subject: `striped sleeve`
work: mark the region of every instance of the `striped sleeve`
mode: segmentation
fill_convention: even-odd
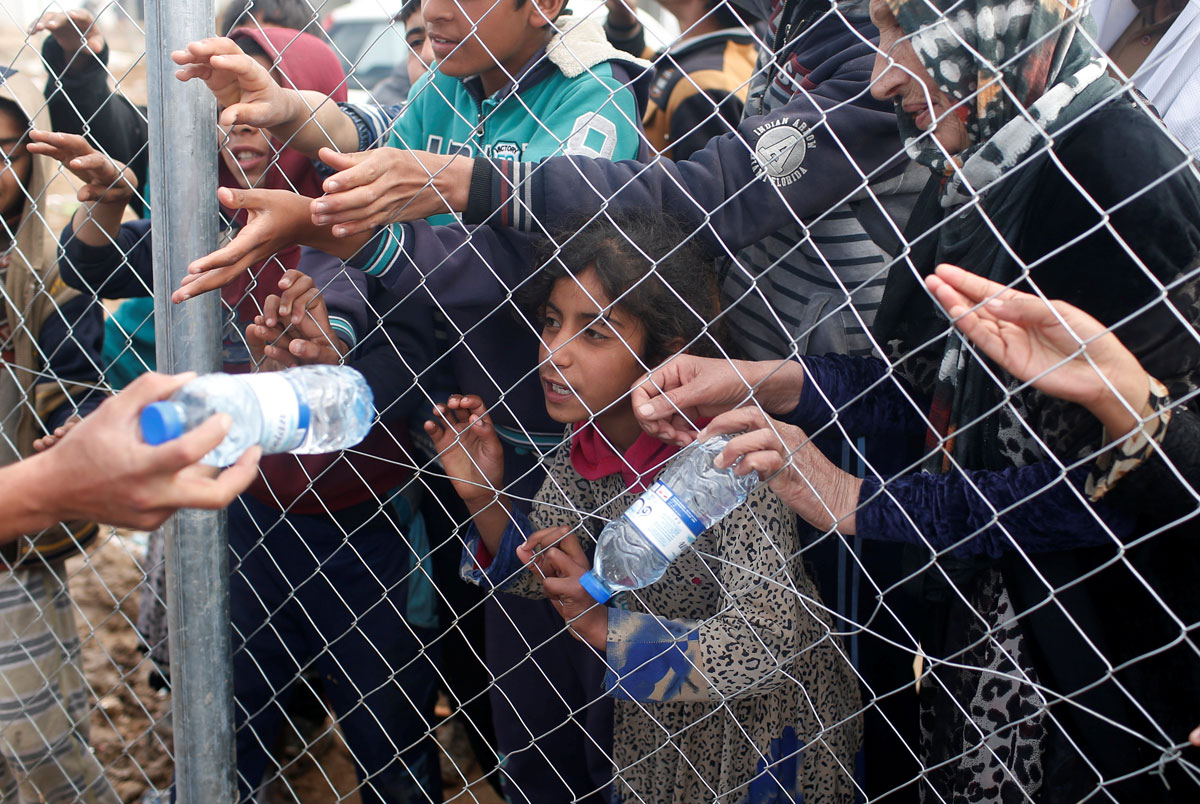
[[[357,345],[358,340],[352,323],[345,317],[331,314],[328,318],[331,329],[343,340],[351,350]]]
[[[358,150],[363,151],[379,147],[386,143],[392,125],[399,117],[404,107],[399,105],[386,107],[371,104],[363,105],[348,103],[338,103],[340,107],[354,123],[359,137]]]
[[[375,235],[351,260],[347,261],[347,265],[362,271],[371,276],[381,277],[387,274],[403,254],[406,237],[407,224],[391,224],[378,230]]]
[[[543,211],[543,181],[539,163],[513,161],[509,160],[475,158],[468,205],[463,217],[465,223],[512,227],[522,231],[533,232]]]

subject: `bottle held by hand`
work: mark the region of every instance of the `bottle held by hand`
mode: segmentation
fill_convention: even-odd
[[[732,468],[717,469],[712,462],[730,440],[730,436],[719,436],[687,447],[672,459],[659,478],[623,515],[607,524],[598,538],[593,568],[581,577],[580,584],[598,603],[605,603],[613,594],[650,585],[661,578],[667,567],[701,534],[746,500],[749,493],[759,482],[757,471],[741,476],[735,475]]]
[[[145,406],[139,418],[145,442],[156,445],[178,437],[221,411],[233,418],[233,426],[223,442],[203,459],[204,464],[227,467],[252,445],[261,445],[264,454],[289,453],[304,454],[331,452],[353,446],[365,438],[374,420],[373,395],[362,374],[347,366],[312,365],[280,371],[238,375],[217,373],[200,376],[179,389],[170,399]]]

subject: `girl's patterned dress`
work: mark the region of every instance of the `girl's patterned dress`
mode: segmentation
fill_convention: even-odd
[[[613,758],[617,773],[612,796],[618,802],[765,802],[788,801],[850,802],[854,795],[854,757],[861,740],[861,703],[857,680],[813,583],[803,566],[795,515],[764,485],[745,503],[704,534],[652,586],[619,596],[609,610],[606,693],[616,698]],[[547,457],[548,476],[527,519],[518,513],[504,535],[498,556],[484,569],[477,531],[469,530],[462,570],[465,580],[531,597],[544,596],[539,578],[518,565],[514,550],[533,530],[560,525],[573,526],[589,553],[604,523],[622,513],[636,498],[619,473],[588,481],[574,470],[566,446]]]

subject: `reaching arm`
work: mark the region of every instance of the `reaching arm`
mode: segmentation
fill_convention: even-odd
[[[377,278],[381,284],[400,297],[415,293],[441,306],[460,309],[466,307],[490,307],[501,303],[534,271],[533,235],[507,229],[488,227],[465,228],[457,224],[433,226],[423,221],[410,222],[382,228],[347,264]]]
[[[80,135],[33,130],[30,134],[29,151],[53,158],[60,162],[85,183],[76,196],[81,203],[72,220],[74,235],[83,243],[90,246],[106,246],[116,241],[126,204],[136,195],[135,178],[130,169],[94,148]]]
[[[137,418],[145,404],[164,399],[195,376],[190,374],[169,377],[147,372],[73,428],[50,449],[25,460],[0,469],[0,503],[7,514],[0,522],[0,541],[9,541],[25,534],[36,533],[67,519],[88,519],[117,526],[151,530],[181,507],[223,509],[254,479],[260,450],[253,446],[232,466],[215,476],[213,470],[197,463],[223,440],[232,424],[228,416],[220,413],[178,439],[153,448],[142,440]]]
[[[62,234],[60,242],[61,251],[59,265],[61,276],[67,285],[87,294],[111,299],[138,298],[152,295],[153,261],[150,220],[138,219],[121,225],[114,239],[101,245],[90,245],[75,237],[73,226],[69,224]]]
[[[46,30],[51,32],[43,44],[42,55],[49,75],[45,90],[52,128],[57,132],[84,135],[100,151],[127,166],[135,174],[132,183],[139,190],[147,185],[148,173],[148,126],[144,110],[135,106],[120,92],[109,89],[107,65],[109,50],[90,12],[78,9],[65,13],[57,12],[44,15],[33,27],[32,31]],[[129,206],[141,217],[145,214],[145,203],[139,191],[129,198]]]
[[[714,254],[736,251],[789,224],[821,214],[876,180],[888,177],[900,148],[893,107],[873,101],[866,92],[875,50],[865,42],[821,66],[789,102],[766,115],[745,118],[734,132],[713,140],[685,161],[613,162],[575,157],[553,158],[538,164],[491,161],[476,169],[464,220],[529,228],[556,225],[567,215],[598,211],[602,204],[624,210],[664,210],[679,216]],[[828,24],[845,25],[833,17]]]
[[[1130,535],[1135,521],[1130,511],[1103,502],[1089,503],[1081,492],[1088,467],[1078,467],[1069,471],[1050,461],[996,471],[954,469],[940,474],[912,472],[889,478],[857,478],[834,466],[799,428],[766,419],[756,408],[743,408],[715,418],[700,435],[744,433],[733,437],[715,464],[730,467],[739,475],[755,470],[791,509],[817,528],[886,541],[924,545],[938,552],[998,557],[1014,549],[1043,552],[1111,544]]]
[[[433,441],[452,484],[470,513],[473,527],[478,533],[483,545],[492,556],[498,555],[503,537],[511,522],[511,503],[503,493],[504,463],[502,447],[490,418],[485,411],[482,399],[473,395],[452,395],[446,403],[435,406],[435,418],[425,422],[424,429]]]
[[[104,395],[100,389],[101,373],[101,347],[104,335],[103,308],[91,297],[76,293],[59,283],[61,291],[56,293],[55,308],[42,324],[38,336],[39,355],[45,360],[44,372],[35,386],[34,399],[35,409],[46,431],[53,432],[73,416],[88,414],[98,406]],[[46,283],[52,288],[58,282],[58,276],[49,276]]]
[[[230,126],[240,123],[268,129],[272,135],[288,146],[314,158],[321,147],[331,147],[340,151],[353,151],[358,149],[358,131],[353,121],[333,100],[318,92],[295,90],[281,87],[261,64],[243,53],[236,43],[227,38],[217,37],[190,43],[185,49],[171,53],[172,59],[182,67],[175,75],[181,81],[197,78],[204,81],[221,106],[220,124]]]

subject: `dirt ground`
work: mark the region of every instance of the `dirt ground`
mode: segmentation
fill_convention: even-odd
[[[141,652],[135,626],[140,588],[145,576],[142,568],[144,535],[119,532],[104,533],[86,560],[80,556],[68,563],[68,570],[80,628],[84,671],[95,695],[90,737],[97,756],[123,802],[141,802],[146,792],[168,788],[173,769],[169,695],[152,690],[147,681],[150,665]],[[358,804],[357,783],[349,755],[340,739],[325,739],[297,757],[285,772],[286,781],[274,784],[270,793],[271,804],[331,804],[335,802]],[[460,725],[453,720],[436,730],[443,752],[442,760],[445,801],[502,804],[502,799],[480,778],[481,772]],[[459,782],[464,775],[474,783],[465,789]],[[450,715],[443,702],[438,707],[443,718]]]

